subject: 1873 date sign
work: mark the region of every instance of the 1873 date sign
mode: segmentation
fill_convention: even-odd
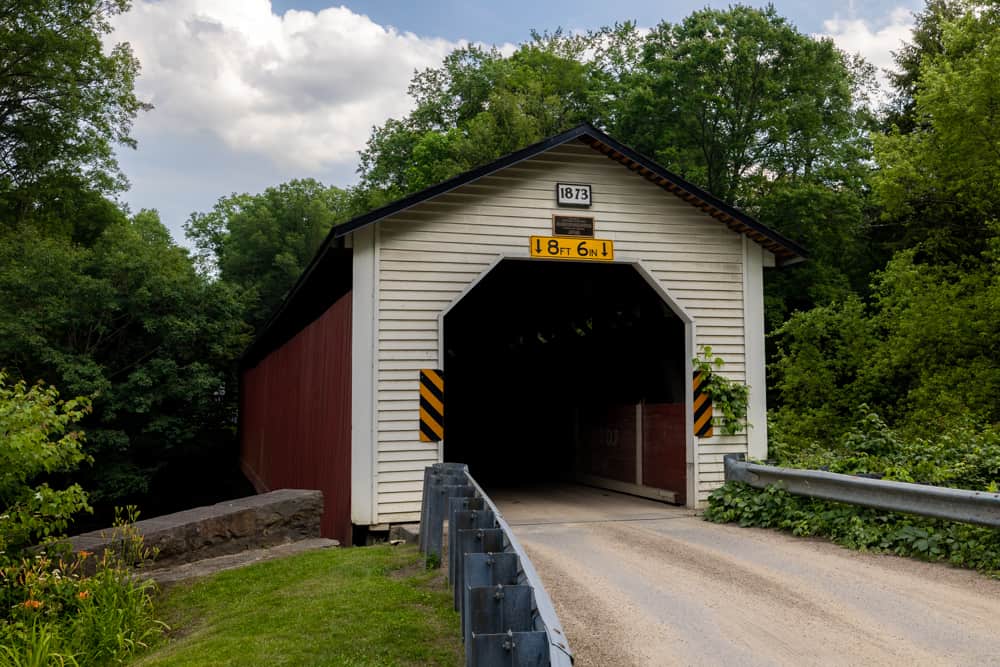
[[[589,208],[592,203],[592,199],[591,184],[556,183],[556,193],[557,205],[582,208]]]

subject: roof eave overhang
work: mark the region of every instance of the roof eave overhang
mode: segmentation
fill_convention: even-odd
[[[503,157],[491,163],[452,178],[374,210],[335,227],[331,231],[327,243],[388,217],[445,194],[459,187],[507,168],[570,141],[578,140],[610,158],[721,222],[731,230],[746,236],[774,254],[777,267],[800,263],[809,257],[804,247],[768,228],[750,216],[729,205],[644,156],[621,144],[589,124],[584,124]]]
[[[633,171],[726,225],[731,230],[746,236],[774,254],[777,266],[785,266],[805,261],[809,255],[802,246],[770,229],[745,213],[725,203],[714,196],[659,165],[652,160],[636,152],[595,130],[600,136],[584,132],[579,140]]]

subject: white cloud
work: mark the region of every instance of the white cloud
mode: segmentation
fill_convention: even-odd
[[[881,87],[885,90],[886,80],[883,70],[894,69],[892,51],[898,51],[904,42],[910,41],[914,18],[909,8],[899,6],[880,20],[870,20],[851,17],[846,19],[837,16],[823,21],[824,31],[816,36],[830,37],[841,50],[851,54],[860,54],[869,62],[879,69],[879,80]]]
[[[406,114],[412,106],[405,90],[414,70],[438,66],[445,54],[465,43],[422,37],[380,25],[342,6],[315,11],[289,11],[280,16],[274,13],[269,0],[138,0],[127,14],[118,18],[112,41],[129,41],[143,68],[136,87],[140,97],[154,105],[156,109],[139,117],[136,130],[139,135],[194,136],[208,132],[232,150],[262,155],[279,165],[311,170],[356,160],[356,152],[364,145],[372,126]]]

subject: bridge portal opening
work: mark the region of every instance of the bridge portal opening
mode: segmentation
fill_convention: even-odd
[[[684,503],[686,490],[685,393],[687,389],[684,323],[632,265],[546,261],[504,260],[480,281],[443,319],[446,389],[444,460],[465,462],[484,486],[574,481]]]

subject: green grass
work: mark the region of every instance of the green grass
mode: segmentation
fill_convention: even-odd
[[[452,609],[452,597],[438,571],[425,571],[415,547],[381,545],[372,547],[322,550],[226,572],[200,581],[168,589],[159,600],[159,613],[171,627],[171,640],[133,664],[148,666],[359,665],[456,665],[462,662],[459,619]]]

